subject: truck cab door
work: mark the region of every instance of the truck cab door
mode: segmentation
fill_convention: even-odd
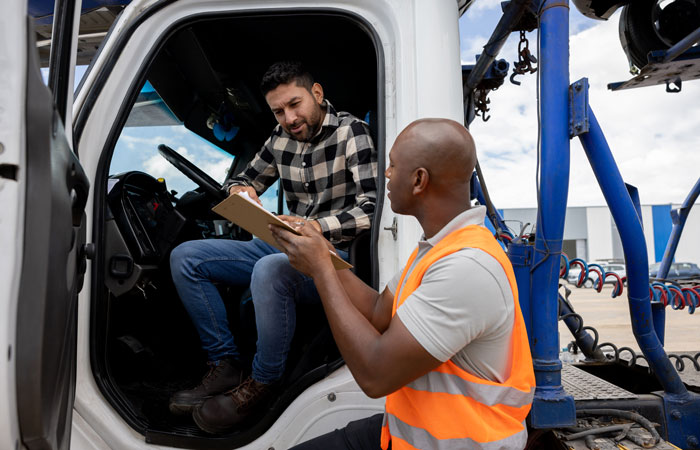
[[[3,213],[15,222],[16,244],[8,255],[0,255],[14,273],[5,274],[15,287],[7,296],[0,290],[0,307],[15,314],[7,322],[10,330],[7,351],[8,363],[1,366],[0,382],[5,381],[5,391],[10,393],[7,410],[0,414],[0,429],[6,428],[13,442],[0,441],[0,447],[39,449],[69,449],[76,370],[77,302],[89,246],[85,246],[85,206],[88,196],[89,183],[72,146],[70,123],[72,114],[73,82],[77,27],[81,6],[81,0],[56,0],[53,28],[48,87],[43,83],[31,19],[27,14],[27,0],[3,3],[1,22],[9,26],[0,40],[12,45],[0,45],[0,61],[11,77],[0,77],[0,114],[12,111],[18,120],[3,123],[0,116],[0,142],[7,142],[6,151],[0,154],[0,163],[4,168],[0,180],[11,194],[3,205]],[[6,230],[0,223],[0,234]]]

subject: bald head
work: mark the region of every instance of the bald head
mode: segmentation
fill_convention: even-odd
[[[387,188],[392,210],[397,213],[415,216],[422,226],[426,236],[430,237],[456,216],[470,207],[469,194],[469,182],[476,163],[476,153],[473,140],[468,130],[454,120],[444,119],[420,119],[412,123],[399,134],[389,154],[389,165],[385,174],[388,180]]]
[[[418,219],[426,233],[442,226],[458,214],[470,207],[469,182],[476,163],[475,146],[470,134],[460,123],[447,119],[421,119],[412,123],[398,135],[389,155],[390,164],[386,171],[388,193],[393,211],[400,214],[414,215]]]
[[[400,149],[401,157],[411,161],[415,168],[424,167],[430,175],[430,184],[432,189],[445,190],[443,189],[455,190],[458,186],[468,184],[476,162],[475,144],[469,132],[464,126],[453,120],[428,118],[414,121],[405,129],[400,134],[395,143],[395,148]]]

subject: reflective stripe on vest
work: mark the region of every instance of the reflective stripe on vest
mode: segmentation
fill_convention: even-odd
[[[487,385],[470,382],[456,375],[436,372],[432,371],[408,384],[407,387],[419,391],[439,392],[444,393],[468,396],[485,405],[492,406],[498,404],[517,407],[524,406],[531,403],[534,396],[535,388],[533,385],[528,392],[521,391],[513,387]]]
[[[524,421],[522,424],[523,430],[515,434],[498,441],[481,443],[469,438],[455,439],[437,439],[425,430],[420,428],[414,427],[403,422],[394,416],[386,413],[383,425],[388,424],[392,435],[392,448],[424,449],[445,450],[506,450],[516,448],[524,448],[527,441],[527,434]],[[413,444],[408,443],[409,438]]]
[[[385,422],[382,428],[381,445],[386,450],[391,440],[393,450],[416,449],[519,449],[524,447],[527,437],[524,421],[529,412],[535,389],[535,382],[526,330],[518,302],[517,287],[511,264],[500,246],[487,229],[476,225],[470,225],[449,234],[428,251],[408,274],[417,254],[416,249],[407,263],[398,286],[401,286],[400,294],[394,298],[393,313],[420,284],[425,273],[432,264],[441,258],[465,248],[477,248],[494,257],[504,270],[512,291],[514,303],[514,319],[510,352],[511,356],[510,375],[503,383],[487,380],[469,373],[449,360],[406,386],[387,396]]]

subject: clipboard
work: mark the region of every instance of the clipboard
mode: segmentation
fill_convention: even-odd
[[[297,235],[301,235],[296,230],[273,214],[266,210],[246,194],[237,193],[228,197],[212,208],[213,211],[281,251],[268,226],[270,223],[281,227]],[[354,267],[342,259],[335,253],[329,250],[334,268],[337,270],[349,269]]]

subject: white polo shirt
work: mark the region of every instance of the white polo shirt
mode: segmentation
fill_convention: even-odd
[[[497,260],[482,250],[473,248],[464,248],[433,263],[427,270],[420,285],[397,310],[398,317],[417,341],[435,358],[443,362],[451,359],[457,366],[476,376],[493,381],[502,382],[509,377],[511,354],[510,344],[514,318],[514,303],[511,288],[505,272]],[[424,235],[418,245],[418,254],[410,270],[438,242],[453,231],[474,224],[483,226],[486,210],[483,205],[469,209],[457,216],[431,238],[426,240]],[[402,272],[398,272],[386,287],[395,295]]]

